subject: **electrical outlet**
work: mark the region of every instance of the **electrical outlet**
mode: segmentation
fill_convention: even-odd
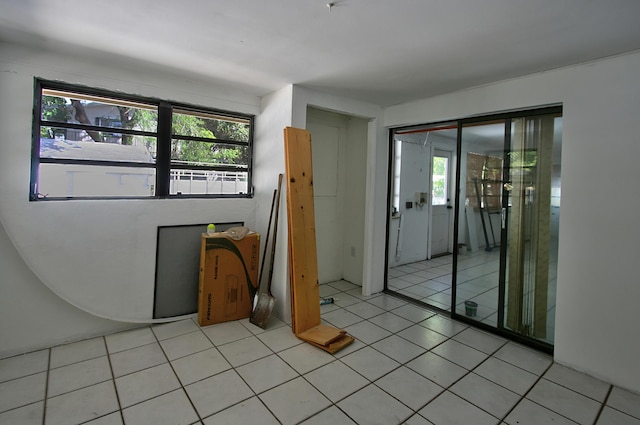
[[[353,246],[351,246],[350,253],[351,256],[354,257],[356,256],[356,248]]]

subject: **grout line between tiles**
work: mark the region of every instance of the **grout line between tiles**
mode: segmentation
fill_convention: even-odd
[[[491,416],[498,419],[500,423],[503,423],[505,419],[508,415],[524,398],[524,397],[505,387],[491,380],[492,379],[485,378],[481,375],[475,374],[481,378],[485,379],[490,382],[503,388],[519,396],[519,400],[512,406],[503,418],[499,418],[492,413],[479,406],[478,406],[471,401],[449,390],[453,387],[453,386],[472,373],[479,367],[491,358],[494,358],[494,356],[506,343],[499,347],[490,354],[481,362],[471,369],[468,372],[455,382],[445,389],[445,391],[449,391],[453,394],[465,400],[474,406],[490,415]],[[535,385],[535,382],[527,392]],[[467,347],[474,348],[469,346]],[[461,343],[460,341],[456,341]]]
[[[175,376],[177,380],[180,385],[180,389],[182,390],[190,404],[197,417],[201,424],[203,419],[186,389],[175,370],[171,360],[169,358],[156,333],[152,332],[156,339],[157,343],[166,359],[168,364]],[[154,397],[152,399],[171,392],[176,390],[172,390],[167,393],[162,394]],[[203,333],[206,338],[206,335],[199,327],[199,331]],[[139,404],[149,400],[145,400],[137,404]],[[123,423],[126,423],[123,418]]]
[[[543,377],[552,366],[553,362],[538,376],[536,380],[525,393],[521,395],[519,401],[511,407],[507,413],[501,418],[500,417],[500,422],[505,422],[505,420],[511,413],[527,396],[543,378]],[[574,421],[559,413],[544,406],[540,405],[533,400],[527,399],[527,400],[544,408],[554,413],[563,417],[572,422]]]
[[[46,415],[48,396],[49,375],[50,371],[51,361],[51,351],[52,351],[49,347],[48,351],[47,362],[47,367],[45,383],[44,394],[43,406],[42,425],[45,425],[46,421]]]
[[[403,405],[410,409],[411,413],[410,417],[418,411],[416,410],[415,410],[405,404],[394,396],[378,386],[375,382],[378,380],[404,366],[407,362],[402,363],[397,361],[398,365],[398,366],[389,371],[375,380],[371,380],[368,378],[363,376],[363,378],[369,383],[365,386],[373,385],[377,388],[379,389],[389,396],[396,400],[397,400]],[[347,395],[341,399],[335,402],[331,401],[333,406],[335,406],[341,411],[348,417],[353,420],[348,414],[340,409],[337,405],[339,402],[349,397],[361,389],[359,389],[355,391],[354,392]],[[343,362],[342,362],[340,358],[334,358],[338,361],[360,376],[362,376],[359,372],[352,368],[347,364]],[[324,395],[320,389],[316,388],[311,382],[307,380],[305,374],[301,374],[300,376],[314,388],[322,394]],[[378,350],[370,344],[364,344],[366,345],[362,348],[369,347],[371,348],[375,351],[386,357],[390,357]],[[364,322],[368,322],[374,324],[376,323],[370,322],[371,318],[378,316],[378,315],[368,318],[363,318],[363,320],[355,323],[349,326]],[[318,367],[318,368],[311,370],[305,373],[309,373],[322,367],[328,365],[326,364],[324,365]],[[349,307],[348,306],[344,307],[338,307],[348,312],[351,312],[345,307]],[[413,326],[420,323],[420,322],[414,323],[416,322],[410,321],[412,323],[409,327]],[[397,335],[397,332],[392,332],[387,330],[387,331],[392,333],[388,336]],[[383,314],[387,312],[391,312],[391,310],[386,310],[383,312],[379,314]],[[318,412],[314,415],[312,417],[322,412]],[[443,388],[443,391],[438,394],[438,395],[445,391]],[[359,317],[356,313],[350,313],[354,314]],[[433,348],[438,345],[441,345],[439,344],[438,344],[431,348]],[[358,351],[360,350],[355,350],[354,353]],[[401,318],[403,317],[396,315],[397,316]],[[380,341],[378,340],[373,343]],[[429,351],[430,350],[426,350],[425,352]],[[427,401],[427,403],[425,405],[429,403]],[[419,354],[418,356],[415,357],[419,357]],[[395,362],[395,359],[391,359],[394,360]],[[449,337],[446,338],[449,339]],[[421,355],[425,353],[420,354]],[[329,364],[333,362],[328,363]],[[443,341],[444,342],[447,340]],[[423,348],[425,347],[420,347]]]
[[[446,339],[428,349],[426,349],[425,353],[420,354],[414,358],[403,363],[395,361],[400,364],[399,365],[373,381],[369,380],[370,384],[372,384],[378,388],[386,394],[398,401],[405,406],[410,409],[413,413],[409,416],[410,418],[413,414],[417,414],[419,410],[423,408],[433,400],[438,397],[443,393],[447,391],[458,382],[464,378],[487,359],[493,356],[504,344],[496,349],[493,353],[488,355],[486,359],[470,370],[455,363],[456,365],[461,367],[467,371],[467,372],[458,379],[446,387],[442,387],[439,383],[434,383],[444,389],[437,394],[437,395],[418,409],[414,409],[404,403],[404,402],[377,385],[376,382],[381,379],[397,370],[405,365],[414,359],[429,352],[441,358],[437,353],[432,352],[433,349],[443,344],[448,341],[453,339],[453,336],[449,337],[450,336],[443,335]],[[372,346],[372,344],[367,344],[367,346],[387,357],[389,357]],[[396,333],[392,333],[392,335],[396,335],[411,343],[408,339],[404,338]],[[467,400],[471,404],[476,407],[484,411],[485,410]],[[423,376],[417,372],[413,371],[415,373],[421,376]],[[429,378],[425,377],[423,378],[427,379],[432,382]],[[414,325],[421,323],[421,322],[414,323]],[[447,360],[451,362],[452,360],[444,359]],[[482,354],[487,354],[486,352]],[[425,347],[420,346],[421,348]],[[437,332],[432,330],[433,332]],[[476,348],[470,347],[474,349]]]
[[[444,389],[440,392],[433,398],[418,409],[414,410],[414,414],[418,414],[419,411],[438,397],[444,393],[448,391],[466,401],[475,407],[485,412],[496,419],[501,419],[479,406],[459,395],[454,393],[450,390],[451,388],[470,374],[482,364],[490,358],[492,358],[494,354],[502,348],[506,343],[502,345],[496,349],[490,354],[480,351],[473,347],[467,345],[460,342],[462,344],[474,349],[482,353],[488,355],[483,361],[479,363],[471,369],[469,369],[441,356],[434,352],[431,351],[438,346],[441,345],[450,340],[453,340],[453,335],[445,340],[426,351],[428,352],[432,352],[432,354],[442,358],[466,370],[466,372],[459,378],[446,387],[442,387],[439,383],[434,383]],[[517,406],[523,397],[521,397],[519,401],[514,405],[510,411]],[[483,378],[496,385],[500,385],[486,378]],[[504,388],[512,392],[514,392],[506,388]],[[417,373],[422,376],[422,375],[417,372],[414,373]],[[453,341],[459,342],[455,340]],[[428,380],[432,382],[434,381]]]
[[[407,368],[416,374],[433,383],[443,389],[440,391],[430,400],[416,409],[413,408],[404,403],[404,402],[388,392],[383,388],[376,384],[377,381],[388,375],[394,371],[406,366],[402,364],[398,367],[388,373],[373,381],[371,383],[384,392],[388,395],[395,399],[408,408],[413,412],[409,417],[410,417],[414,414],[416,414],[423,408],[432,401],[448,390],[449,389],[445,388],[426,377],[423,376],[417,372],[416,372],[411,369]]]
[[[603,402],[589,395],[583,393],[575,389],[565,385],[563,383],[554,381],[554,380],[546,378],[543,378],[547,381],[553,384],[573,392],[582,396],[598,403],[603,403]],[[610,388],[607,393],[606,398],[609,394],[611,390]],[[550,367],[554,365],[552,363],[552,365]]]
[[[613,385],[609,385],[609,387],[606,395],[603,401],[602,402],[594,420],[593,424],[597,424],[598,421],[607,403],[611,393],[613,389]]]
[[[123,412],[123,408],[120,399],[118,388],[115,382],[115,376],[112,363],[111,358],[106,342],[106,337],[102,336],[103,340],[107,354],[107,361],[108,361],[111,374],[111,381],[115,391],[116,399],[118,406],[118,412],[123,424],[125,423]],[[111,412],[106,415],[110,414],[115,412]]]
[[[286,348],[277,352],[263,342],[261,338],[256,334],[247,328],[247,324],[240,322],[252,335],[246,337],[252,336],[265,345],[269,352],[267,356],[274,355],[294,370],[296,376],[259,393],[252,388],[238,371],[238,368],[262,359],[264,356],[242,365],[235,366],[230,363],[225,355],[220,351],[218,347],[198,325],[198,330],[203,333],[206,339],[211,343],[213,348],[220,354],[223,359],[229,363],[230,368],[224,371],[216,373],[214,376],[227,371],[232,370],[240,377],[242,381],[251,391],[252,396],[228,406],[221,410],[205,417],[198,412],[193,401],[187,392],[185,386],[178,376],[174,368],[173,361],[192,355],[205,350],[201,350],[172,360],[170,360],[156,333],[151,330],[156,342],[162,351],[164,357],[170,366],[172,371],[177,378],[180,386],[179,387],[185,394],[198,418],[197,424],[202,424],[206,418],[208,418],[250,399],[256,397],[260,402],[273,416],[279,423],[280,421],[274,413],[263,401],[260,397],[260,395],[286,384],[291,381],[300,377],[313,388],[329,400],[331,404],[327,407],[309,417],[304,419],[305,421],[318,415],[333,407],[355,422],[356,421],[337,405],[339,403],[352,396],[363,389],[371,385],[380,390],[385,394],[407,407],[411,411],[406,420],[416,414],[427,405],[447,391],[451,392],[451,388],[491,358],[504,361],[495,356],[497,352],[506,346],[511,341],[506,341],[490,353],[481,351],[469,344],[454,339],[454,337],[470,327],[463,323],[465,327],[449,336],[441,333],[424,325],[423,322],[435,316],[441,317],[456,323],[460,323],[449,317],[442,315],[438,311],[434,311],[428,307],[420,306],[417,307],[427,311],[432,314],[425,319],[417,321],[409,320],[410,325],[397,331],[392,331],[380,326],[370,320],[387,313],[391,313],[400,318],[408,320],[392,311],[407,305],[414,305],[410,303],[391,308],[387,308],[372,304],[370,304],[383,310],[383,311],[368,318],[363,318],[357,314],[349,311],[347,306],[338,306],[338,308],[350,313],[362,319],[348,326],[351,326],[365,322],[379,327],[390,333],[388,335],[375,341],[368,343],[358,340],[364,346],[346,355],[356,353],[364,348],[369,347],[380,354],[390,358],[399,364],[394,367],[383,375],[372,380],[361,374],[343,361],[344,356],[338,357],[334,355],[330,361],[312,369],[304,372],[304,374],[295,369],[292,365],[285,361],[280,355],[284,351],[293,347]],[[487,357],[472,368],[468,369],[464,367],[465,373],[458,379],[440,391],[433,397],[429,401],[415,409],[405,404],[403,401],[386,391],[377,384],[379,380],[403,367],[408,363],[429,352],[451,362],[448,358],[439,355],[433,352],[434,349],[450,340],[452,340],[478,351],[482,352]],[[328,397],[307,379],[306,375],[336,361],[345,366],[358,375],[363,377],[367,383],[364,386],[337,400],[335,402]],[[391,357],[374,347],[373,345],[382,340],[392,336],[396,336],[411,343],[412,341],[398,334],[404,330],[415,325],[444,336],[444,340],[428,348],[418,345],[424,352],[405,361],[399,361]],[[508,410],[501,420],[502,423],[527,396],[540,381],[554,363],[553,360],[540,375],[539,374],[532,385],[522,395],[518,394],[519,398],[517,402]],[[48,389],[50,376],[52,355],[50,347],[48,350],[47,371],[45,386],[45,396],[43,406],[43,414],[42,425],[46,424],[46,415],[47,401],[49,397]],[[120,416],[124,424],[124,417],[123,410],[115,380],[114,368],[111,359],[111,355],[116,353],[109,353],[107,348],[107,356],[111,373],[111,380],[115,390]],[[600,407],[595,419],[596,423],[601,415],[614,387],[610,385],[606,396]],[[540,405],[541,407],[565,418],[565,416],[547,407]],[[513,391],[499,384],[488,378],[484,378],[494,384],[513,392]],[[411,369],[410,370],[415,374],[432,382],[430,379]],[[192,330],[179,335],[174,335],[172,338],[191,333],[196,331]],[[358,298],[357,303],[368,302],[371,298],[366,300]],[[508,362],[507,363],[519,369],[527,370]],[[348,295],[348,291],[341,291],[337,294],[344,294]],[[487,412],[473,403],[469,402],[473,406]],[[103,342],[106,347],[106,340],[103,335]],[[566,388],[572,391],[580,394],[582,394],[569,388]],[[399,300],[406,301],[400,298],[395,298]],[[290,328],[290,324],[284,324]],[[435,384],[442,388],[441,384]],[[159,397],[160,395],[151,398],[151,399]],[[150,399],[139,402],[142,403]],[[120,352],[127,351],[122,349]],[[149,369],[147,367],[141,370]],[[528,401],[537,404],[531,400]],[[162,341],[170,339],[166,338]],[[139,372],[135,370],[133,373]],[[210,378],[206,376],[204,379]],[[392,297],[393,295],[386,294]]]

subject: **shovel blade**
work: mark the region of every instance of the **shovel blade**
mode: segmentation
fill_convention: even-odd
[[[250,317],[250,322],[263,329],[265,329],[274,306],[275,302],[275,298],[267,293],[259,293],[255,306]]]

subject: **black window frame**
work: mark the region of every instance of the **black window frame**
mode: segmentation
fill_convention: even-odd
[[[253,198],[252,176],[253,172],[253,145],[255,121],[254,115],[141,96],[58,81],[48,80],[36,77],[34,81],[34,92],[29,201],[79,200],[166,199],[205,198]],[[89,96],[96,96],[115,100],[149,105],[157,108],[158,120],[156,132],[117,128],[117,133],[156,137],[157,148],[155,165],[136,162],[78,159],[40,158],[40,130],[41,126],[84,130],[104,132],[107,128],[99,126],[46,120],[42,120],[42,96],[45,89],[66,91]],[[247,193],[170,194],[170,170],[189,167],[171,163],[171,143],[174,138],[236,146],[246,146],[248,151],[247,168],[223,164],[217,165],[198,166],[198,170],[225,171],[241,171],[247,173]],[[140,168],[155,168],[155,194],[147,196],[74,196],[56,197],[43,195],[38,192],[39,168],[41,163],[88,165]],[[249,126],[248,141],[203,138],[174,134],[172,130],[172,114],[174,109],[181,113],[189,112],[212,115],[233,120],[247,121]]]

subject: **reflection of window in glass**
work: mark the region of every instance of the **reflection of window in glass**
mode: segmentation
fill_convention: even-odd
[[[402,141],[396,139],[395,144],[395,152],[393,183],[392,215],[399,213],[400,209],[400,191],[401,169],[402,159],[401,161],[402,149]]]
[[[147,98],[70,85],[64,83],[36,80],[36,103],[40,113],[35,116],[30,199],[160,197],[175,195],[232,196],[249,196],[253,117],[240,114],[190,107]]]
[[[434,156],[433,159],[432,188],[432,205],[447,205],[448,181],[448,170],[449,166],[447,157]]]

